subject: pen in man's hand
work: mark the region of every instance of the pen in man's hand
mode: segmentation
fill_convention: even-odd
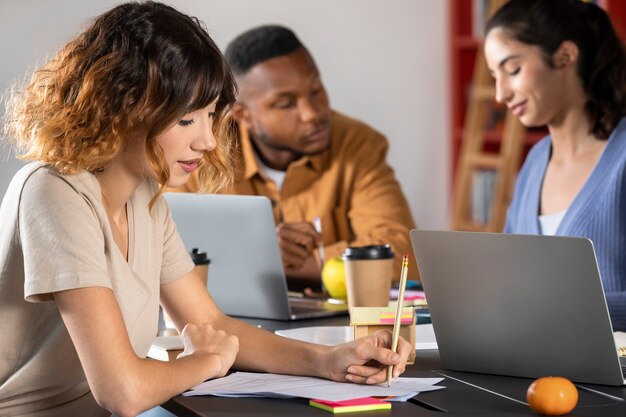
[[[321,264],[321,267],[323,267],[325,261],[324,248],[323,244],[321,241],[318,246],[318,252]],[[322,229],[321,220],[319,217],[315,217],[313,221],[313,224],[316,231],[321,235],[322,233]]]

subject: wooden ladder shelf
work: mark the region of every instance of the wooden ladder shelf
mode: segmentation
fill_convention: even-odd
[[[506,212],[512,196],[517,171],[519,166],[525,132],[524,126],[508,111],[503,125],[498,153],[488,152],[484,150],[488,116],[494,107],[495,88],[493,80],[489,73],[484,57],[483,48],[479,47],[476,56],[472,86],[469,96],[467,113],[463,130],[458,169],[456,174],[452,216],[452,229],[469,231],[502,232],[506,218]],[[472,218],[471,206],[473,174],[480,169],[495,170],[495,183],[492,196],[488,223],[475,223]],[[492,0],[489,5],[489,16],[505,1],[499,0]]]

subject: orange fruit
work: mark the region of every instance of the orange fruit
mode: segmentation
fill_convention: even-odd
[[[574,384],[568,379],[561,377],[542,377],[532,382],[527,391],[527,402],[531,409],[537,413],[543,415],[563,415],[569,413],[576,407],[578,400],[578,392]]]

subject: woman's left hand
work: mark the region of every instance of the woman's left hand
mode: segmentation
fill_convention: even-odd
[[[328,352],[329,357],[324,357],[322,366],[326,367],[325,372],[327,378],[338,382],[352,382],[362,384],[379,384],[386,381],[388,365],[393,365],[393,378],[397,377],[405,371],[406,362],[412,347],[405,339],[399,338],[396,354],[390,349],[392,342],[392,333],[387,330],[380,330],[368,336],[336,346]]]

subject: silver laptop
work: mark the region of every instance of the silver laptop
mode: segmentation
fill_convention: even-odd
[[[612,329],[592,242],[585,238],[412,230],[410,234],[433,324],[442,363],[446,369],[534,378],[551,375],[563,376],[577,382],[610,385],[626,384],[616,349]]]
[[[266,197],[256,196],[218,195],[187,193],[166,193],[165,196],[180,234],[188,250],[196,248],[201,252],[206,252],[210,261],[207,286],[212,296],[222,311],[233,316],[283,320],[291,320],[347,314],[347,305],[332,303],[322,300],[289,298],[270,202]]]

